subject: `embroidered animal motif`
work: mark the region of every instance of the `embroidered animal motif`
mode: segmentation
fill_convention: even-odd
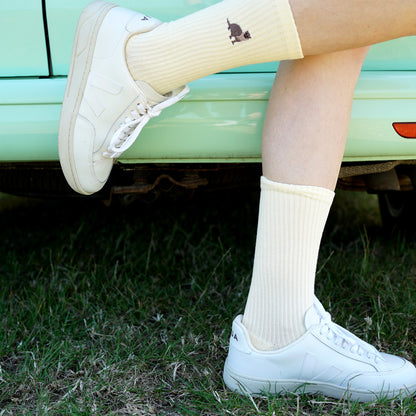
[[[250,35],[249,31],[247,31],[243,32],[242,28],[238,24],[234,23],[230,23],[229,19],[227,17],[228,29],[230,32],[230,38],[232,42],[233,46],[236,42],[240,42],[245,41],[251,39],[251,35]]]

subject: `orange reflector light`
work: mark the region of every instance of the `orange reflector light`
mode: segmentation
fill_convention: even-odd
[[[393,122],[393,127],[398,134],[403,137],[406,138],[412,139],[416,139],[416,122],[395,122],[394,124]]]

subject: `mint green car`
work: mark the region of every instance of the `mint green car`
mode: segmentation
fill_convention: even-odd
[[[191,92],[184,100],[149,123],[137,141],[118,161],[108,185],[98,197],[107,198],[112,194],[130,194],[151,192],[163,181],[179,187],[189,188],[257,182],[260,171],[262,126],[269,93],[278,62],[239,68],[190,83]],[[48,195],[72,195],[59,169],[57,138],[59,117],[77,19],[89,0],[15,0],[0,3],[0,91],[0,191],[19,194]],[[356,89],[349,135],[339,182],[340,187],[379,193],[383,215],[387,218],[409,216],[415,206],[413,184],[416,180],[416,83],[416,38],[403,38],[371,47]],[[152,2],[140,0],[119,0],[118,4],[165,20],[171,20],[212,4],[217,0],[156,0]]]

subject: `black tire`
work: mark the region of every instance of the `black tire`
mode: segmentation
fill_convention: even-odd
[[[414,234],[416,230],[416,191],[410,191],[403,192],[397,191],[390,191],[378,194],[378,199],[380,211],[383,227],[388,231],[396,231],[408,234]]]
[[[49,162],[51,163],[34,163],[8,164],[0,165],[0,192],[20,196],[45,198],[44,197],[56,198],[65,197],[73,197],[78,198],[83,197],[72,190],[67,183],[64,177],[61,169],[59,163]]]

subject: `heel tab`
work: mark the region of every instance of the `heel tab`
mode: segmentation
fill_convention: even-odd
[[[242,322],[243,315],[239,315],[234,319],[230,336],[230,349],[235,348],[242,352],[246,353],[250,353],[253,348],[252,348],[248,333]]]
[[[162,23],[161,21],[157,19],[147,15],[137,12],[132,12],[132,17],[126,24],[125,28],[129,33],[133,34],[140,33],[144,33],[150,31],[154,29]]]

